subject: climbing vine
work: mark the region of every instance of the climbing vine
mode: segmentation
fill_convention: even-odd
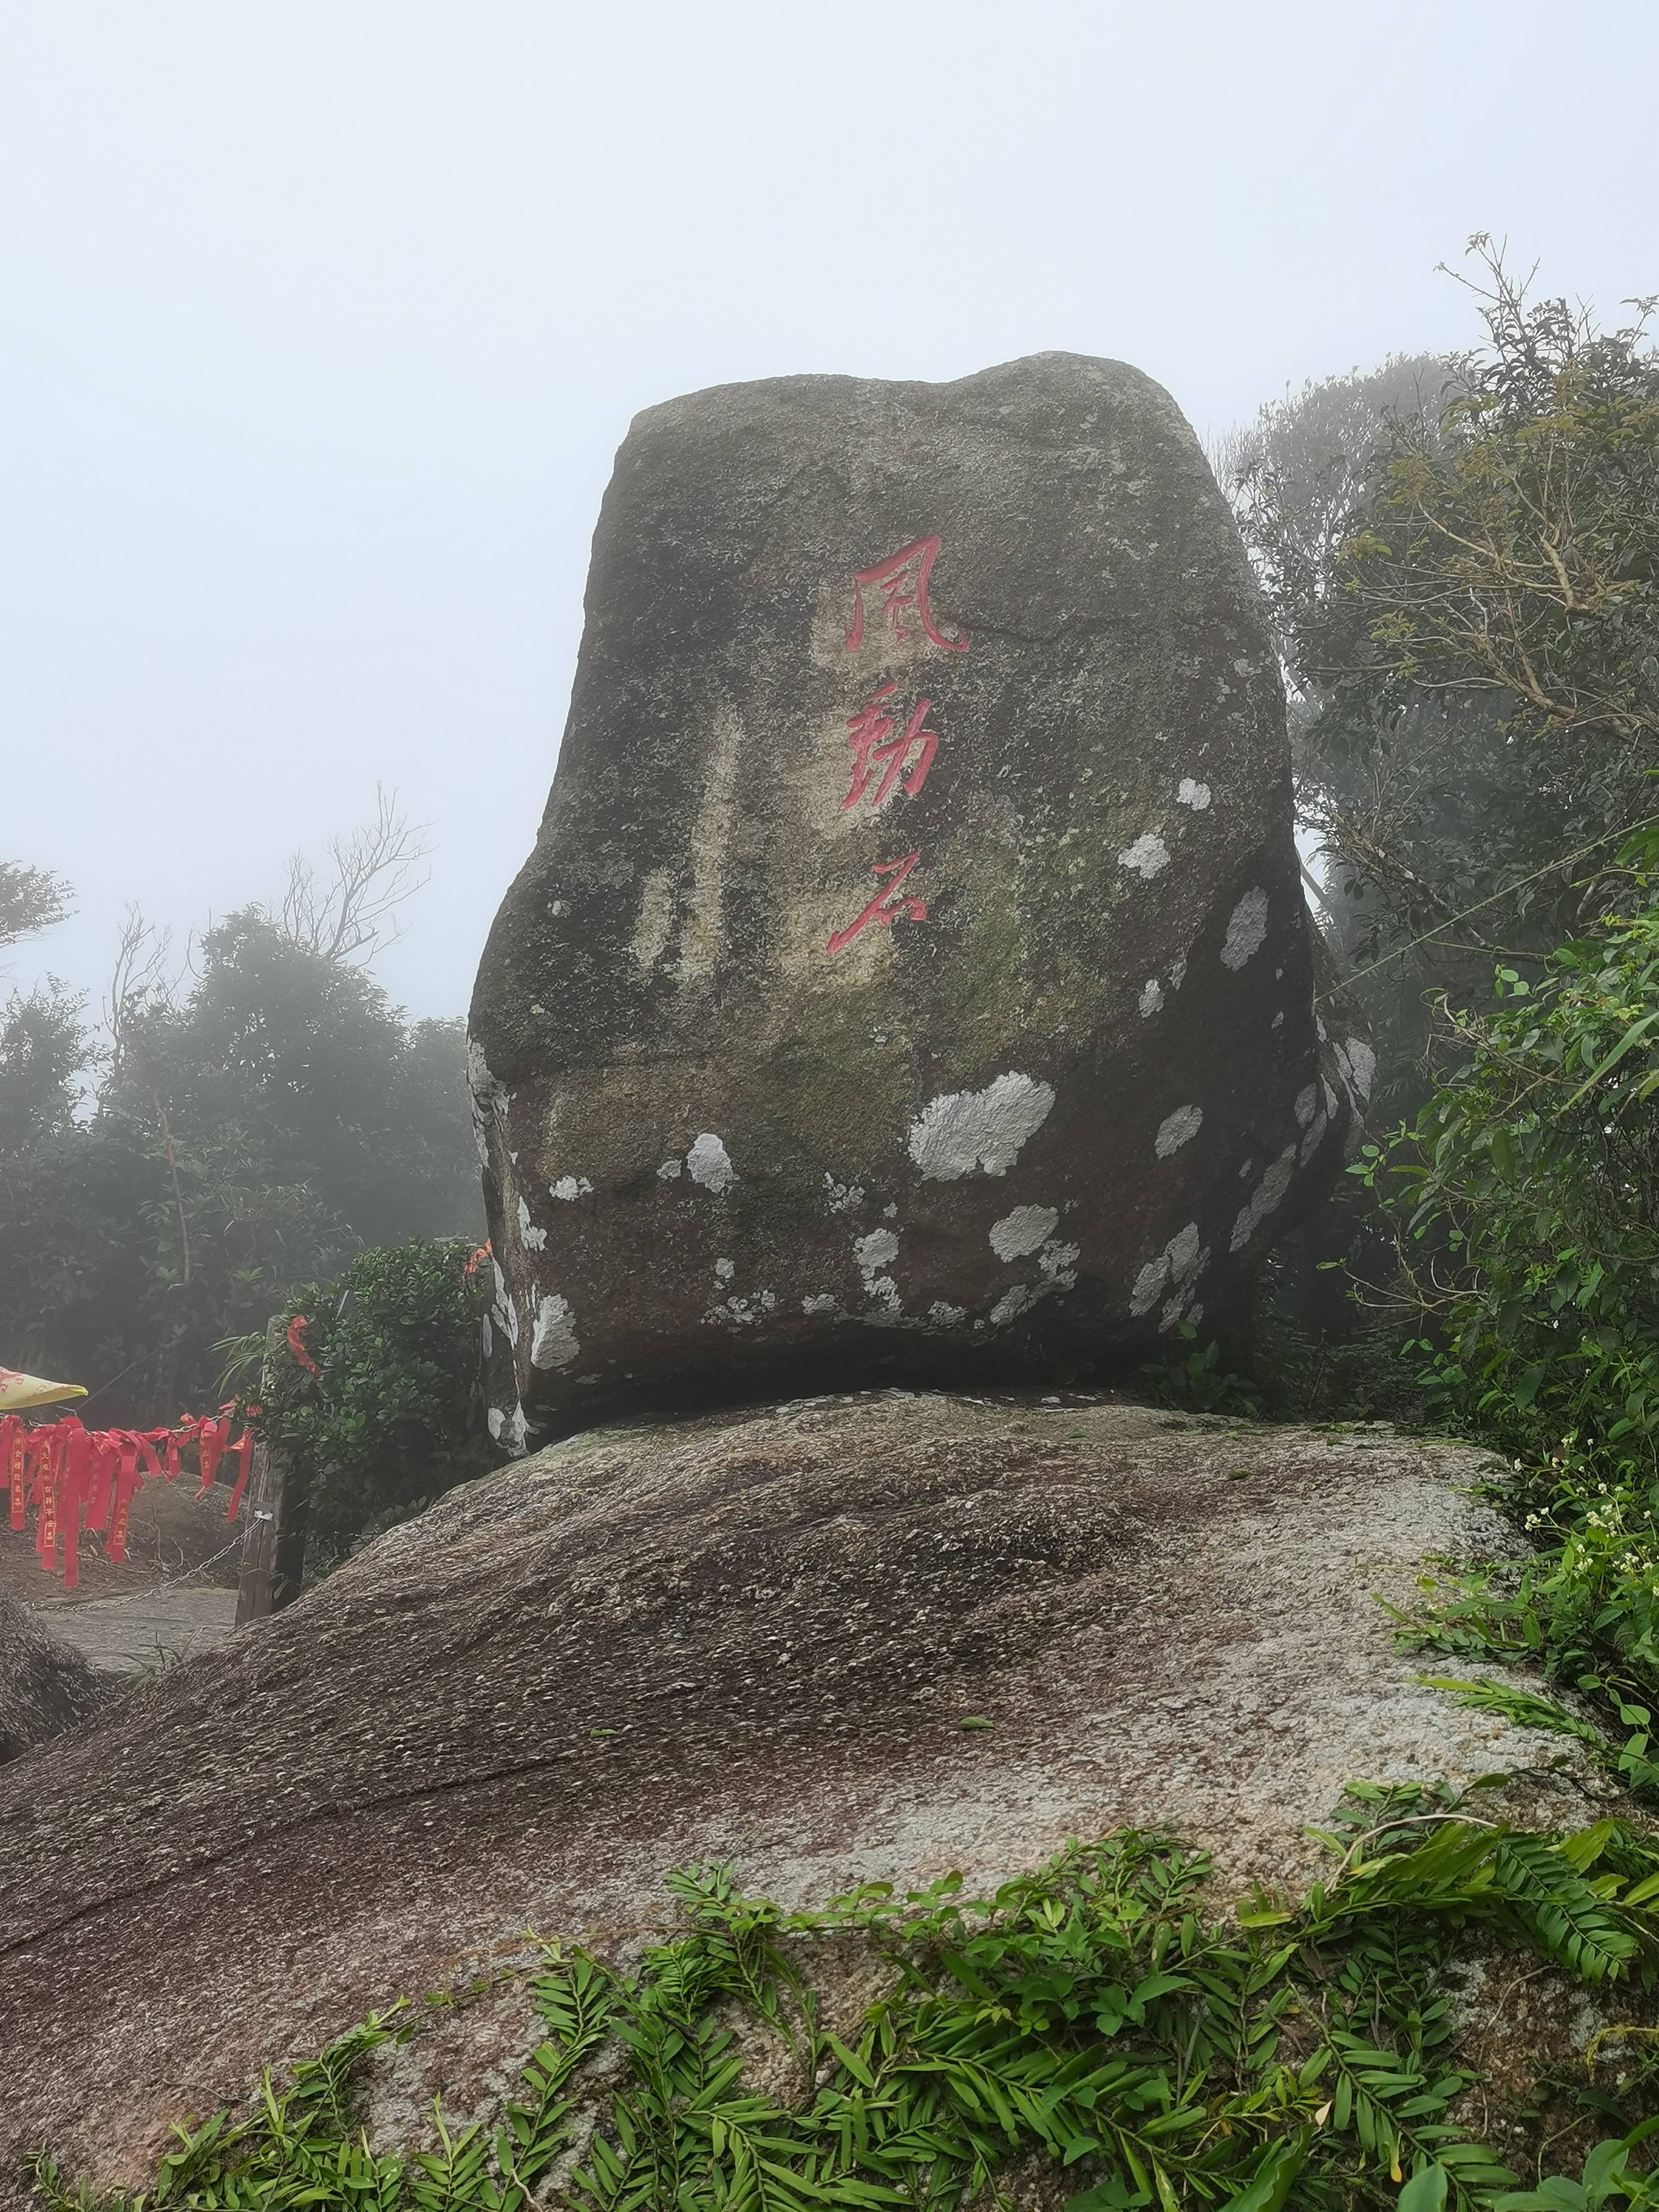
[[[247,2117],[222,2113],[188,2130],[128,2212],[285,2212],[303,2206],[366,2212],[816,2212],[990,2204],[1017,2155],[1047,2159],[1067,2174],[1070,2212],[1257,2212],[1395,2204],[1406,2212],[1585,2212],[1613,2197],[1654,2201],[1632,2160],[1656,2122],[1641,2117],[1649,2072],[1639,2058],[1620,2076],[1626,2103],[1592,2097],[1620,2130],[1593,2150],[1582,2183],[1554,2178],[1531,2190],[1459,2117],[1476,2075],[1455,2057],[1447,1956],[1460,1936],[1529,1951],[1583,1984],[1659,1979],[1659,1852],[1616,1820],[1552,1839],[1441,1807],[1431,1793],[1360,1788],[1325,1838],[1340,1863],[1297,1908],[1264,1896],[1228,1920],[1200,1911],[1207,1865],[1164,1835],[1127,1832],[1066,1852],[981,1902],[963,1898],[957,1876],[904,1898],[873,1884],[820,1911],[791,1913],[741,1893],[727,1865],[692,1866],[669,1877],[684,1924],[623,1972],[583,1949],[546,1945],[530,1981],[545,2037],[494,2125],[453,2126],[434,2105],[434,2148],[399,2157],[374,2149],[362,2121],[361,2069],[375,2047],[412,2033],[410,2007],[373,2017],[277,2087],[268,2074]],[[884,1992],[842,2035],[828,2025],[810,1976],[815,1946],[850,1934],[871,1945],[884,1970]],[[745,2087],[745,2067],[761,2041],[787,2055],[793,2095]],[[86,2203],[44,2156],[32,2172],[46,2212]]]

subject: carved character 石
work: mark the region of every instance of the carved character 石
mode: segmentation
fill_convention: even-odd
[[[894,861],[873,866],[872,872],[878,879],[884,879],[882,888],[852,923],[830,937],[824,950],[832,957],[850,945],[866,927],[874,925],[890,929],[897,920],[907,917],[919,921],[927,920],[926,902],[915,896],[898,896],[901,887],[919,861],[920,851],[914,851]]]

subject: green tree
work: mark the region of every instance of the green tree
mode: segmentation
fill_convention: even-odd
[[[260,1328],[296,1283],[336,1274],[361,1247],[448,1235],[474,1244],[483,1231],[459,1020],[407,1023],[366,969],[417,849],[387,803],[378,823],[335,845],[336,879],[323,886],[297,866],[278,915],[252,906],[212,927],[197,946],[193,976],[170,982],[164,946],[134,918],[125,936],[100,1039],[88,1029],[81,1001],[53,987],[11,1000],[0,1018],[0,1192],[8,1266],[0,1282],[0,1356],[83,1380],[98,1390],[92,1409],[101,1419],[159,1419],[216,1401],[219,1340]]]
[[[1500,968],[1496,1011],[1484,1015],[1441,1004],[1454,1064],[1413,1127],[1366,1153],[1364,1180],[1384,1194],[1397,1231],[1402,1276],[1433,1360],[1430,1378],[1449,1410],[1520,1454],[1543,1458],[1568,1434],[1591,1438],[1647,1485],[1659,1480],[1659,904],[1642,903],[1634,913],[1555,951],[1535,981]]]
[[[0,948],[52,926],[67,914],[68,885],[47,872],[0,859]]]
[[[1292,697],[1300,811],[1331,859],[1327,906],[1379,1036],[1384,1103],[1414,1106],[1427,1091],[1425,990],[1488,1006],[1493,956],[1534,963],[1619,899],[1620,878],[1601,871],[1637,823],[1659,809],[1653,783],[1659,620],[1652,580],[1659,534],[1659,370],[1643,319],[1611,334],[1559,299],[1531,303],[1484,239],[1475,240],[1485,343],[1448,364],[1395,362],[1373,377],[1335,380],[1268,410],[1233,447],[1231,483],[1243,528],[1271,600]]]
[[[442,1492],[496,1463],[484,1426],[481,1324],[489,1291],[465,1243],[420,1240],[359,1252],[335,1281],[305,1285],[289,1297],[283,1317],[291,1327],[264,1367],[255,1428],[281,1444],[293,1458],[302,1504],[297,1524],[290,1509],[288,1530],[302,1529],[311,1569],[327,1571],[367,1531],[378,1531],[418,1511]],[[242,1349],[251,1365],[263,1346],[252,1337]]]

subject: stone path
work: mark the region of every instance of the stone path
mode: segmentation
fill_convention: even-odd
[[[237,1598],[235,1590],[196,1585],[175,1589],[163,1585],[113,1598],[30,1607],[51,1633],[77,1645],[99,1668],[113,1674],[154,1674],[224,1642],[233,1632]]]

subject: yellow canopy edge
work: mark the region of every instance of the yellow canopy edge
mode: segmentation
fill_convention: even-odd
[[[83,1398],[88,1395],[83,1386],[52,1382],[0,1366],[0,1413],[15,1411]]]

